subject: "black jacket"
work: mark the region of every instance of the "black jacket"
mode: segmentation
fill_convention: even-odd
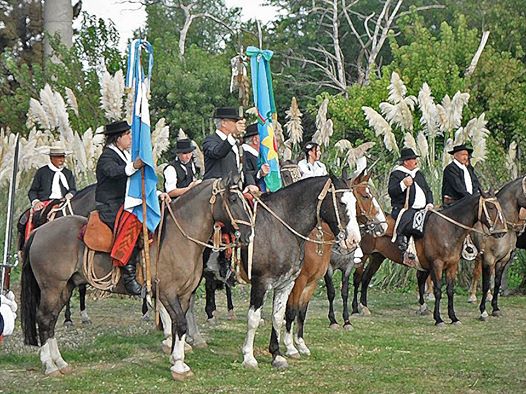
[[[217,133],[213,133],[205,138],[203,145],[203,150],[205,162],[205,171],[203,179],[220,178],[227,176],[229,173],[236,174],[239,172],[236,156],[228,139],[223,141]]]
[[[463,170],[452,161],[444,170],[442,188],[442,202],[444,199],[445,194],[454,200],[458,200],[468,195],[470,195],[466,189]],[[477,193],[480,186],[478,178],[474,171],[473,167],[470,164],[467,168],[471,178],[473,194]]]
[[[36,199],[43,201],[49,200],[50,195],[51,195],[53,180],[55,173],[47,165],[38,169],[33,179],[28,195],[30,202],[34,201]],[[65,175],[69,188],[67,190],[60,181],[59,184],[61,188],[62,196],[63,197],[68,193],[74,194],[76,191],[75,179],[72,172],[68,168],[63,168],[61,172]]]
[[[392,211],[391,215],[396,218],[401,209],[404,207],[406,195],[406,190],[402,191],[400,183],[408,174],[399,170],[395,170],[390,174],[388,186],[388,192],[391,199]],[[423,175],[420,171],[417,171],[413,182],[418,184],[424,193],[426,200],[426,204],[433,203],[433,197],[432,192]],[[409,194],[409,200],[408,204],[409,208],[412,206],[415,200],[415,187],[411,186]]]
[[[245,186],[250,185],[254,185],[258,186],[257,181],[259,180],[257,176],[259,171],[258,164],[258,157],[252,153],[244,149],[243,156],[243,163],[244,184]]]
[[[126,192],[126,186],[128,178],[125,171],[127,163],[111,148],[105,147],[97,163],[96,174],[97,184],[95,194],[96,206],[102,221],[109,225],[112,229],[119,209],[124,203]]]

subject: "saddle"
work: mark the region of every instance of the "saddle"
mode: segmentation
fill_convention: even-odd
[[[113,245],[113,233],[109,226],[104,223],[100,218],[97,210],[95,210],[90,213],[83,237],[82,236],[83,241],[89,249],[100,252],[110,253]]]

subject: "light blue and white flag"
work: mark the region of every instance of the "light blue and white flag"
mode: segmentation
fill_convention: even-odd
[[[160,208],[157,193],[157,177],[154,167],[152,148],[148,98],[150,91],[150,84],[153,61],[153,48],[149,42],[141,39],[135,39],[129,45],[126,81],[126,88],[133,89],[134,97],[131,128],[132,134],[131,160],[140,157],[144,164],[146,206],[147,204],[146,223],[149,230],[154,232],[160,221]],[[142,190],[141,171],[138,171],[128,179],[127,191],[124,208],[136,215],[139,220],[143,223],[142,200]],[[147,56],[148,62],[148,71],[145,75],[141,60],[143,56]]]

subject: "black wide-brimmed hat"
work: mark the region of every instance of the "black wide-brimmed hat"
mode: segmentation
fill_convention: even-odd
[[[473,151],[473,148],[470,146],[466,144],[462,144],[460,145],[454,146],[452,150],[447,153],[451,154],[455,154],[457,152],[466,150],[470,155]]]
[[[216,119],[228,119],[239,120],[243,119],[243,115],[240,112],[238,108],[228,107],[221,107],[216,109],[214,112],[213,118]]]
[[[250,125],[246,128],[245,133],[243,136],[244,139],[252,137],[258,135],[258,123],[255,123]]]
[[[400,152],[400,156],[399,161],[402,162],[406,160],[417,159],[415,158],[421,157],[415,153],[412,148],[402,148]]]
[[[195,147],[189,139],[181,139],[176,142],[175,154],[176,153],[189,153],[196,149],[195,148]]]
[[[131,129],[130,125],[125,121],[118,121],[110,124],[106,125],[103,132],[101,132],[105,135],[111,135],[120,134],[126,131]]]

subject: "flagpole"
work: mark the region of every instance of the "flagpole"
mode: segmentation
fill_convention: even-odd
[[[146,280],[146,290],[147,294],[151,296],[151,269],[150,253],[148,232],[147,223],[147,212],[145,178],[145,171],[144,166],[141,169],[141,184],[142,206],[143,220],[142,224],[143,230],[143,251],[144,259],[143,257],[144,265],[143,263],[145,282]]]

